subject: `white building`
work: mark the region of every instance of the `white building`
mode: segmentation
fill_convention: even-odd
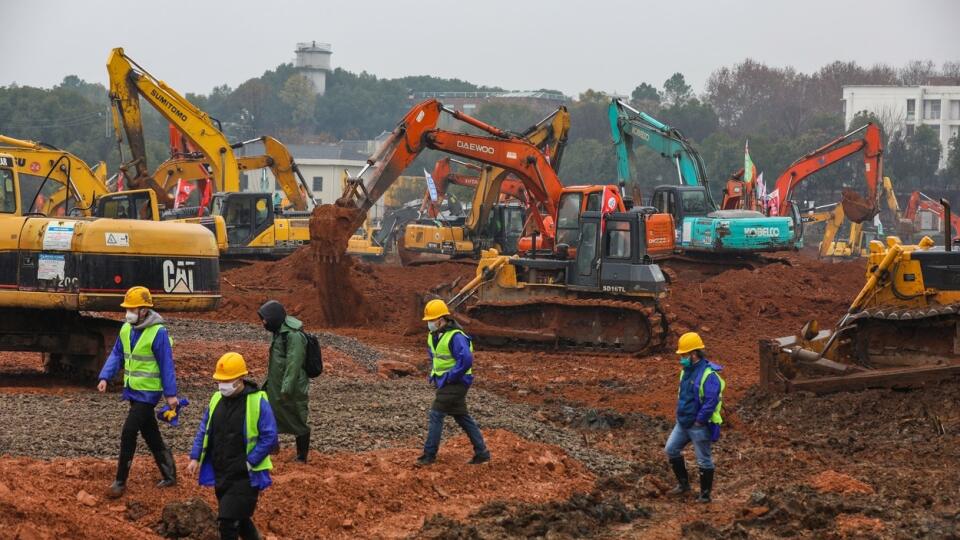
[[[342,141],[337,143],[312,144],[308,145],[286,144],[288,149],[296,162],[318,205],[334,203],[343,192],[342,175],[345,169],[354,177],[366,164],[366,159],[375,152],[378,141],[373,141]],[[241,176],[241,191],[262,192],[282,192],[277,185],[274,177],[269,169],[244,172]],[[247,145],[238,150],[238,155],[258,155],[263,153],[263,146],[258,142]],[[381,199],[371,210],[370,217],[377,224],[383,214],[383,203]]]
[[[888,133],[892,134],[899,130],[910,136],[918,126],[925,125],[929,126],[938,132],[941,145],[940,167],[944,168],[948,155],[950,138],[960,136],[960,86],[843,86],[843,105],[845,124],[849,126],[855,114],[865,110],[873,113],[880,121]]]

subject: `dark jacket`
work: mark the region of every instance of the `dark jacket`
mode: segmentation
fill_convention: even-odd
[[[722,370],[721,366],[713,363],[705,358],[695,364],[682,370],[676,415],[678,424],[685,428],[690,428],[696,422],[706,424],[718,404],[720,392],[720,384],[719,377],[715,374],[711,374],[704,383],[704,394],[702,402],[699,396],[700,382],[705,368],[709,365],[713,370],[718,371]]]
[[[303,368],[306,354],[306,339],[301,331],[303,323],[292,316],[287,316],[278,332],[274,333],[269,352],[269,360],[267,376],[264,388],[268,395],[275,414],[280,432],[301,435],[308,433],[307,420],[309,380]]]
[[[261,399],[260,417],[257,424],[258,440],[250,454],[246,454],[246,396],[260,389],[252,381],[244,381],[245,386],[240,395],[222,398],[216,408],[211,422],[208,443],[207,454],[200,468],[199,483],[204,486],[219,486],[222,482],[236,478],[246,472],[253,487],[262,490],[273,484],[269,471],[247,471],[247,464],[256,465],[262,462],[278,442],[276,421],[268,399]],[[209,406],[203,413],[190,455],[191,459],[199,460],[203,449],[203,439],[206,434],[209,415]]]

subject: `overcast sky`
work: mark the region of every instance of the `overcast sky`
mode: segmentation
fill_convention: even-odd
[[[122,45],[130,57],[181,92],[207,93],[216,85],[234,86],[292,59],[296,42],[314,40],[333,44],[332,65],[357,72],[364,70],[381,77],[428,74],[517,90],[555,88],[573,96],[588,88],[628,94],[640,81],[658,86],[676,70],[683,73],[699,94],[712,70],[750,57],[776,66],[790,65],[806,73],[836,59],[898,66],[911,59],[960,60],[960,0],[767,0],[763,1],[691,0],[649,2],[601,0],[506,1],[406,0],[362,1],[140,0],[0,0],[6,23],[0,33],[3,64],[0,83],[50,87],[72,73],[88,81],[106,82],[105,61],[111,48]]]

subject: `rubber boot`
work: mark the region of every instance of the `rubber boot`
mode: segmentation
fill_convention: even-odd
[[[125,492],[126,484],[132,464],[132,461],[126,461],[125,463],[119,462],[115,481],[113,483],[107,491],[106,496],[113,499],[121,497]]]
[[[687,471],[683,457],[678,457],[676,458],[671,458],[669,462],[678,482],[677,486],[668,492],[668,494],[673,496],[682,495],[690,491],[690,485]]]
[[[714,474],[714,469],[704,469],[700,468],[700,494],[696,501],[702,503],[707,503],[711,502],[711,496]]]
[[[154,454],[154,458],[160,471],[162,479],[157,483],[157,487],[163,488],[176,486],[176,464],[171,450],[167,448],[162,451]]]
[[[297,457],[296,455],[296,461],[303,463],[307,462],[310,446],[310,433],[295,437]]]

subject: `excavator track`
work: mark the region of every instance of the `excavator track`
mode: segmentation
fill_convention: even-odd
[[[542,298],[530,300],[489,302],[478,303],[467,307],[461,321],[469,332],[485,344],[508,347],[527,347],[571,351],[583,351],[602,354],[623,353],[641,355],[658,350],[665,342],[668,330],[667,318],[661,306],[653,300],[616,300],[593,298]],[[503,321],[509,321],[509,326],[501,326]]]

